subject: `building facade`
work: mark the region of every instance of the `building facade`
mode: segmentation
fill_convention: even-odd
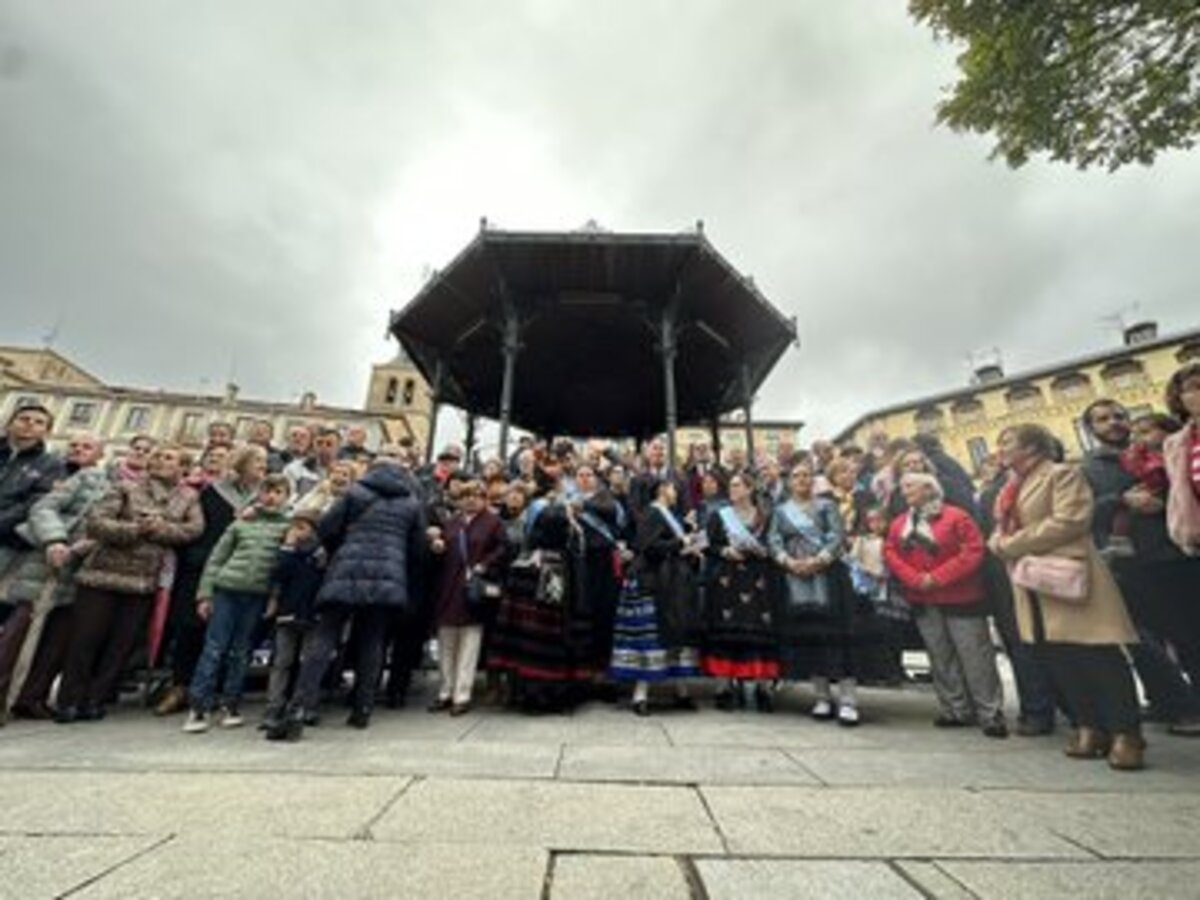
[[[923,433],[937,434],[948,452],[973,473],[996,448],[997,438],[1004,429],[1018,424],[1033,423],[1045,426],[1063,443],[1069,458],[1077,458],[1093,446],[1080,417],[1090,403],[1101,397],[1117,400],[1135,413],[1165,410],[1164,394],[1167,381],[1180,365],[1200,359],[1200,328],[1160,337],[1154,323],[1142,323],[1126,329],[1121,347],[1007,377],[998,363],[978,368],[970,386],[882,409],[863,416],[839,434],[835,441],[866,447],[873,442]]]
[[[333,426],[343,431],[352,426],[366,427],[369,447],[408,438],[420,445],[429,431],[430,391],[415,367],[402,353],[390,362],[373,366],[366,402],[362,410],[321,405],[313,392],[306,392],[297,404],[241,398],[236,385],[228,385],[223,395],[210,395],[108,385],[52,349],[0,346],[0,422],[5,421],[17,405],[31,399],[42,403],[55,415],[51,444],[63,443],[75,434],[92,433],[118,446],[140,433],[195,449],[204,446],[209,425],[217,421],[231,424],[240,440],[246,436],[253,421],[264,420],[272,424],[277,442],[281,443],[289,426]]]
[[[753,425],[753,440],[756,455],[783,461],[788,461],[799,447],[799,436],[804,423],[796,420],[754,420]],[[722,422],[719,429],[721,458],[723,462],[728,462],[732,454],[745,456],[746,450],[746,433],[744,424],[731,418]],[[685,463],[689,447],[696,443],[712,443],[712,433],[708,427],[684,427],[676,430],[676,444],[680,463]]]

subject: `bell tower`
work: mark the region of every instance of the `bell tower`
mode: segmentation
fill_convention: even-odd
[[[409,434],[423,447],[428,435],[432,401],[430,388],[409,356],[403,349],[399,348],[394,358],[388,362],[373,365],[365,407],[366,411],[395,422],[392,430],[394,439]]]

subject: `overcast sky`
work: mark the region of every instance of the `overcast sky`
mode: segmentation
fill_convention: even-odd
[[[0,343],[37,343],[58,323],[56,347],[111,383],[218,391],[231,375],[247,396],[285,400],[313,388],[325,402],[356,406],[364,400],[369,363],[389,358],[385,313],[412,298],[430,267],[442,267],[475,233],[482,214],[501,227],[571,229],[591,218],[613,230],[677,231],[702,218],[711,241],[782,309],[798,318],[803,346],[782,361],[761,395],[759,414],[808,420],[808,438],[835,431],[874,407],[964,383],[969,353],[998,345],[1010,371],[1109,346],[1119,338],[1105,318],[1136,302],[1168,331],[1198,325],[1200,153],[1166,155],[1153,168],[1088,174],[1038,161],[1017,172],[986,160],[988,142],[933,127],[933,104],[954,75],[953,52],[908,18],[903,3],[868,0],[517,2],[224,2],[0,0]]]

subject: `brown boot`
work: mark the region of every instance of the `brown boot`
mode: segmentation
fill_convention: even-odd
[[[1096,729],[1085,727],[1080,727],[1073,732],[1064,752],[1069,757],[1079,759],[1096,759],[1104,757],[1108,753],[1111,743],[1111,738],[1106,734]]]
[[[187,689],[180,686],[173,686],[168,689],[154,709],[154,715],[159,716],[167,716],[181,712],[189,707]]]
[[[1144,769],[1144,753],[1146,744],[1141,735],[1125,733],[1115,735],[1108,756],[1109,767],[1115,770],[1128,771]]]

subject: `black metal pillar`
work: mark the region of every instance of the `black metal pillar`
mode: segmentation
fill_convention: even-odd
[[[499,456],[507,465],[509,434],[512,410],[516,359],[520,348],[520,325],[517,311],[511,302],[506,300],[504,304],[504,316],[502,340],[503,368],[503,377],[501,389],[500,412]]]
[[[721,467],[721,439],[720,420],[719,416],[714,416],[710,422],[710,439],[712,459],[715,466]]]
[[[676,452],[677,402],[674,365],[677,353],[676,330],[676,308],[673,302],[663,308],[661,324],[660,345],[663,367],[666,438],[668,454],[668,468],[673,471],[678,467]]]
[[[444,362],[439,358],[436,363],[433,382],[431,386],[431,404],[429,428],[427,438],[425,452],[425,459],[426,465],[433,461],[434,447],[436,441],[437,421],[441,410],[444,373]]]
[[[753,418],[752,413],[753,397],[749,365],[743,364],[741,368],[741,380],[742,384],[745,437],[748,468],[752,469],[756,467]]]
[[[474,460],[475,456],[476,435],[477,417],[472,413],[467,413],[464,468],[468,471],[475,472]]]

